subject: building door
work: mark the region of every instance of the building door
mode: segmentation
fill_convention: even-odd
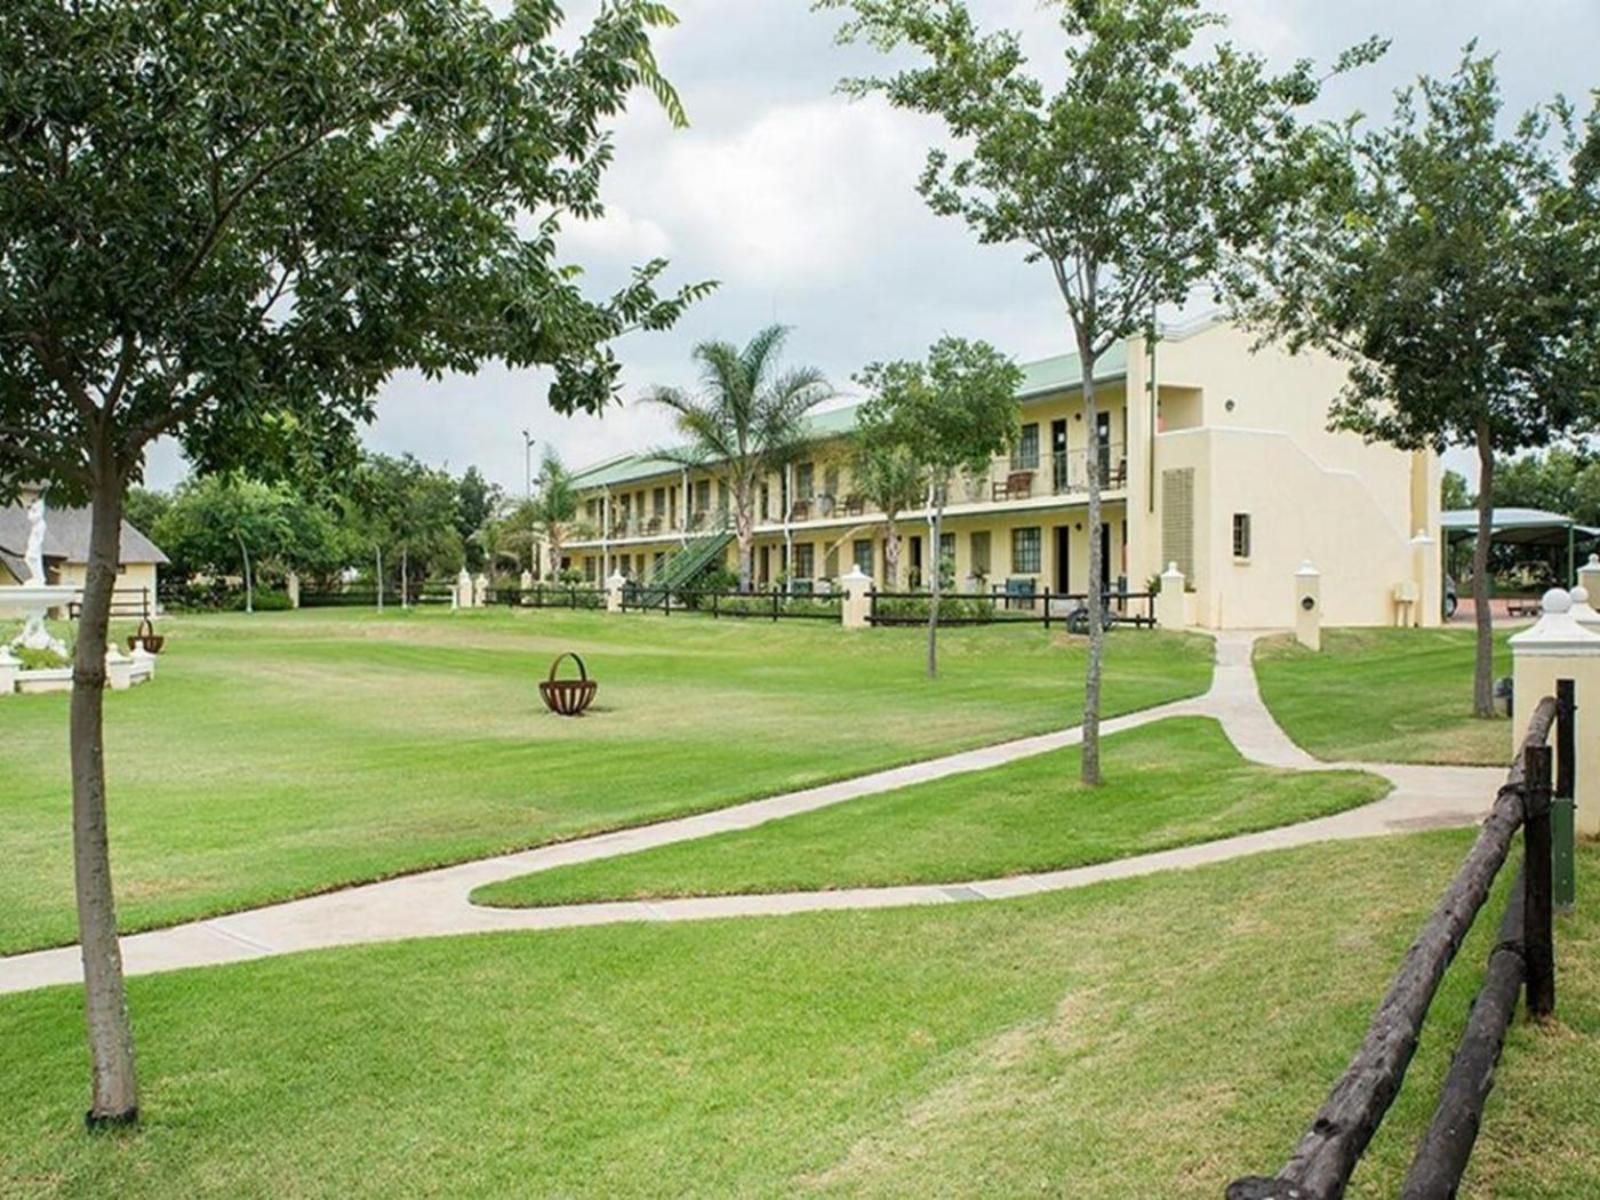
[[[923,540],[921,536],[913,535],[908,538],[909,548],[909,586],[912,590],[919,588],[922,584],[923,552]]]
[[[759,572],[757,581],[759,586],[765,586],[770,578],[770,546],[762,546],[759,551]]]
[[[1100,533],[1100,564],[1102,585],[1102,592],[1112,590],[1114,583],[1111,574],[1111,523],[1103,518]]]
[[[1051,466],[1054,492],[1058,494],[1066,492],[1068,484],[1067,421],[1063,418],[1052,421],[1051,430],[1052,462]]]
[[[1054,529],[1055,574],[1054,589],[1060,593],[1067,593],[1071,592],[1070,581],[1070,526],[1062,525]]]
[[[1111,413],[1102,411],[1097,413],[1096,446],[1096,461],[1101,485],[1106,486],[1110,481],[1112,463],[1111,430]]]

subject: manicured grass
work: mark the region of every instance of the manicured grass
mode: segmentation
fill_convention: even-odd
[[[154,684],[106,696],[113,864],[123,928],[139,929],[779,792],[958,749],[1074,724],[1080,713],[1084,641],[1036,628],[959,629],[943,634],[942,678],[926,682],[918,630],[845,631],[822,623],[715,622],[700,617],[528,611],[395,613],[318,612],[173,618],[162,625],[169,638]],[[0,699],[0,953],[73,941],[66,696]],[[1121,713],[1205,690],[1210,674],[1210,644],[1195,636],[1118,631],[1107,656],[1106,710]],[[581,652],[601,687],[593,714],[572,722],[545,713],[536,689],[557,651]]]
[[[1108,737],[1102,746],[1105,785],[1088,790],[1078,782],[1081,752],[1072,747],[987,770],[900,789],[755,827],[623,856],[540,872],[478,889],[473,899],[492,905],[531,906],[603,900],[819,889],[926,882],[956,882],[1084,865],[1311,819],[1375,800],[1389,789],[1384,779],[1352,771],[1300,773],[1249,765],[1232,746],[1218,723],[1207,718],[1173,718]]]
[[[1504,719],[1478,720],[1471,715],[1475,635],[1471,629],[1340,629],[1324,631],[1322,652],[1310,653],[1286,636],[1265,640],[1257,644],[1255,663],[1260,690],[1275,718],[1296,742],[1315,756],[1331,761],[1373,761],[1503,765],[1511,759],[1510,728]],[[1496,636],[1495,678],[1511,673],[1506,632]]]
[[[472,937],[355,948],[130,981],[143,1070],[145,1125],[134,1135],[83,1135],[87,1070],[77,989],[63,988],[0,999],[8,1116],[0,1125],[0,1194],[18,1197],[493,1196],[1059,1196],[1215,1200],[1232,1175],[1278,1167],[1354,1050],[1394,967],[1473,836],[1457,830],[1323,846],[1013,902]],[[1600,850],[1582,849],[1579,913],[1561,920],[1559,1021],[1547,1028],[1516,1026],[1488,1110],[1468,1198],[1504,1200],[1589,1196],[1600,1191],[1592,1134],[1600,1120],[1600,854]],[[1498,900],[1469,938],[1441,993],[1408,1080],[1350,1194],[1391,1198],[1429,1114],[1499,917]]]

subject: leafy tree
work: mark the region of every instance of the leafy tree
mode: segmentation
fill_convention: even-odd
[[[245,612],[254,613],[254,594],[260,566],[265,559],[288,565],[318,554],[319,547],[298,545],[296,536],[308,532],[309,521],[295,511],[306,507],[285,484],[269,484],[237,474],[201,477],[180,487],[158,527],[159,539],[171,557],[186,571],[225,575],[238,571],[245,590]]]
[[[1458,472],[1446,469],[1443,473],[1441,480],[1441,509],[1445,511],[1461,510],[1471,506],[1472,498],[1466,478]]]
[[[504,498],[498,486],[489,482],[475,466],[469,466],[456,485],[456,527],[466,553],[466,567],[475,572],[484,569],[485,561],[480,545],[473,536],[488,523],[503,506]]]
[[[646,399],[671,411],[686,447],[657,451],[659,457],[689,466],[709,468],[727,482],[732,497],[741,591],[751,587],[756,498],[762,480],[789,460],[803,440],[805,415],[834,393],[819,370],[807,366],[779,372],[779,358],[788,330],[776,324],[759,332],[742,350],[728,342],[708,341],[695,346],[694,357],[701,367],[703,390],[698,397],[672,387],[656,387]]]
[[[133,526],[148,536],[152,536],[161,519],[171,506],[172,497],[160,491],[137,486],[128,489],[124,510],[125,519]]]
[[[610,0],[578,37],[562,31],[556,4],[525,1],[500,18],[473,0],[378,0],[360,5],[287,0],[151,0],[63,5],[57,0],[8,0],[0,9],[0,498],[30,479],[44,480],[65,503],[89,502],[93,526],[71,706],[74,854],[92,1077],[91,1124],[136,1120],[137,1090],[109,867],[101,724],[107,625],[126,487],[140,479],[149,442],[170,434],[202,472],[223,470],[297,442],[345,445],[393,371],[471,370],[485,360],[554,367],[550,401],[558,411],[599,411],[615,397],[620,369],[607,344],[631,328],[666,328],[705,287],[658,295],[662,261],[648,263],[613,297],[591,301],[556,254],[560,220],[599,214],[599,185],[613,153],[607,127],[637,86],[649,87],[681,123],[678,102],[655,69],[648,36],[673,16],[654,0]]]
[[[458,505],[457,482],[443,470],[431,468],[408,453],[398,458],[374,453],[364,458],[355,475],[352,496],[356,527],[362,530],[362,540],[373,549],[378,566],[380,594],[387,578],[383,561],[397,580],[403,606],[410,602],[413,568],[420,567],[423,575],[456,574],[465,559],[463,540],[457,527]]]
[[[1490,533],[1500,457],[1592,426],[1600,403],[1600,298],[1593,283],[1600,269],[1600,236],[1593,173],[1596,118],[1590,117],[1590,154],[1581,149],[1569,106],[1562,100],[1524,115],[1506,137],[1498,129],[1501,100],[1493,63],[1469,46],[1455,74],[1444,80],[1425,78],[1399,94],[1391,126],[1365,130],[1354,122],[1319,133],[1304,176],[1309,185],[1283,214],[1277,234],[1251,262],[1254,286],[1243,291],[1246,313],[1268,334],[1335,353],[1351,364],[1348,383],[1331,411],[1332,424],[1405,449],[1441,450],[1449,443],[1472,445],[1478,456],[1478,531],[1472,571],[1478,634],[1473,706],[1479,716],[1492,716],[1492,618],[1488,606]]]
[[[1203,61],[1194,54],[1196,40],[1222,19],[1202,10],[1197,0],[1053,0],[1065,45],[1051,76],[1053,87],[1029,73],[1015,32],[979,33],[963,0],[817,0],[818,7],[852,9],[840,38],[866,40],[885,52],[909,46],[926,64],[888,76],[846,80],[850,94],[880,93],[895,107],[941,117],[958,150],[930,149],[918,189],[935,212],[963,217],[981,242],[1019,245],[1027,261],[1047,263],[1058,288],[1079,360],[1087,428],[1097,428],[1096,364],[1115,344],[1150,330],[1157,304],[1185,302],[1194,286],[1213,278],[1226,247],[1259,235],[1263,215],[1276,203],[1282,164],[1296,139],[1292,110],[1315,99],[1320,87],[1308,62],[1281,76],[1269,76],[1260,60],[1222,43]],[[1091,552],[1088,590],[1090,649],[1086,671],[1082,773],[1087,784],[1099,783],[1099,716],[1104,637],[1105,562]],[[1091,455],[1087,474],[1089,543],[1100,546],[1102,465]],[[1379,48],[1373,43],[1345,54],[1336,71],[1371,58]]]
[[[939,558],[942,518],[948,487],[956,472],[985,473],[992,457],[1009,448],[1015,437],[1019,418],[1015,395],[1024,377],[1019,366],[986,343],[945,336],[931,348],[926,362],[898,361],[868,366],[857,380],[873,392],[859,416],[864,441],[902,448],[907,459],[918,465],[926,490],[930,552],[934,561],[929,609],[927,668],[930,679],[937,676],[937,626],[944,570]]]
[[[863,411],[854,436],[852,459],[853,489],[883,514],[887,537],[885,543],[886,574],[889,590],[898,590],[902,585],[898,520],[900,514],[918,505],[926,496],[926,469],[906,443],[901,426],[887,419],[867,420]]]

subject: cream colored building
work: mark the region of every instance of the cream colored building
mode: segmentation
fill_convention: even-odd
[[[1112,589],[1144,592],[1169,562],[1176,562],[1189,582],[1185,604],[1190,622],[1211,627],[1287,626],[1293,621],[1296,570],[1309,560],[1321,573],[1323,620],[1334,625],[1435,624],[1440,619],[1439,464],[1436,454],[1402,452],[1327,429],[1328,406],[1345,381],[1345,367],[1326,355],[1253,349],[1250,335],[1226,322],[1208,319],[1115,346],[1098,364],[1096,428],[1087,423],[1075,354],[1028,364],[1018,398],[1022,434],[1016,447],[976,476],[960,478],[948,495],[940,556],[952,560],[959,590],[1082,594],[1088,577],[1087,470],[1098,462],[1103,483],[1105,523],[1100,546]],[[641,581],[672,572],[676,554],[720,557],[732,568],[737,553],[725,531],[730,496],[716,468],[689,470],[647,455],[628,455],[577,473],[583,529],[564,548],[566,563],[597,581],[617,572]],[[754,572],[759,586],[816,587],[858,564],[886,588],[883,516],[852,490],[849,463],[854,407],[816,413],[805,453],[765,481],[757,506]],[[920,586],[935,562],[924,511],[899,516],[903,586]]]
[[[147,603],[151,612],[156,612],[158,571],[169,559],[140,531],[125,520],[121,528],[121,559],[114,597],[114,613],[136,617]],[[87,509],[52,509],[47,510],[43,554],[47,583],[82,586],[86,578],[91,514]],[[6,588],[18,585],[29,574],[24,560],[30,527],[25,509],[19,505],[0,507],[0,616],[21,616],[20,610],[9,609],[5,601]]]

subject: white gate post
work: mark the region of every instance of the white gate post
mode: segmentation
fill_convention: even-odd
[[[1320,599],[1320,572],[1307,559],[1294,575],[1295,631],[1297,639],[1302,646],[1314,651],[1320,651],[1321,604]]]

